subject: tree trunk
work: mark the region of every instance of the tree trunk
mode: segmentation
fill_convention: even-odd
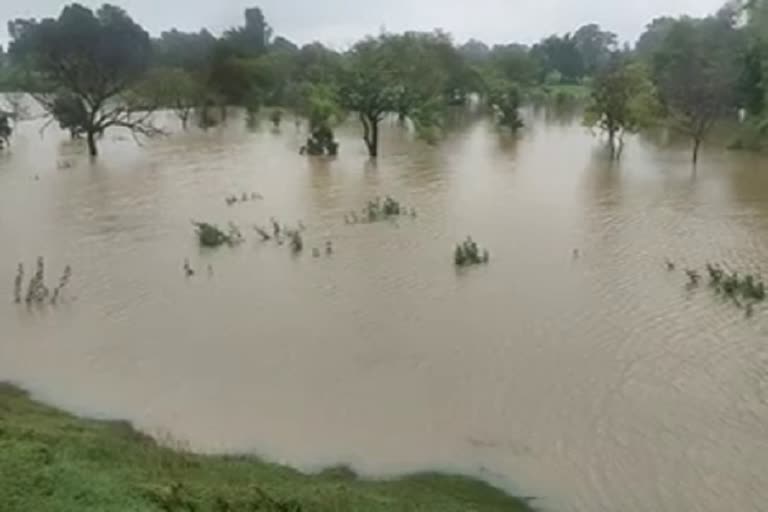
[[[98,155],[98,151],[95,136],[96,135],[94,131],[90,130],[87,133],[87,141],[89,153],[91,157],[95,157]]]
[[[360,117],[363,127],[364,132],[363,137],[367,147],[370,157],[375,159],[378,155],[378,119],[374,116],[365,115],[361,113]]]
[[[616,133],[614,128],[610,127],[608,131],[609,145],[612,160],[616,158]]]
[[[694,142],[692,158],[692,162],[694,166],[696,166],[698,162],[699,150],[700,150],[701,142],[701,138],[697,137],[694,137]]]

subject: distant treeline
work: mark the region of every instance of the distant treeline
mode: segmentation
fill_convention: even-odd
[[[523,125],[517,110],[524,98],[569,100],[581,90],[588,101],[586,123],[605,132],[616,155],[624,133],[662,122],[692,137],[695,161],[700,145],[713,122],[740,112],[749,119],[740,145],[760,147],[765,126],[766,80],[768,73],[768,0],[731,1],[718,12],[706,18],[659,18],[652,21],[634,46],[620,46],[617,35],[590,23],[568,34],[550,36],[531,46],[514,43],[491,46],[475,39],[459,45],[445,31],[413,32],[366,37],[341,53],[316,42],[302,46],[276,35],[259,7],[246,9],[243,26],[231,28],[218,37],[205,30],[190,34],[173,29],[153,38],[121,8],[105,4],[95,12],[76,3],[65,7],[57,18],[11,20],[7,25],[11,41],[7,52],[0,50],[0,89],[32,92],[48,113],[75,137],[84,136],[95,155],[98,136],[111,126],[121,126],[151,136],[155,131],[145,113],[158,108],[173,109],[186,127],[193,114],[203,128],[222,120],[228,106],[240,106],[255,114],[263,106],[285,108],[309,120],[312,130],[327,139],[332,124],[352,112],[361,122],[364,141],[372,158],[378,155],[378,124],[386,115],[397,115],[430,142],[441,136],[443,114],[448,107],[466,105],[471,97],[480,97],[502,126],[514,130]]]

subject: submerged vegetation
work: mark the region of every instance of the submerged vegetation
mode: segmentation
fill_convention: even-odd
[[[708,263],[706,267],[710,280],[710,285],[716,292],[732,298],[740,298],[757,302],[763,302],[766,298],[766,288],[764,283],[760,277],[750,274],[746,274],[742,276],[737,272],[726,272],[720,265]]]
[[[31,277],[27,286],[27,291],[23,298],[23,300],[27,305],[36,304],[40,305],[49,303],[55,306],[59,301],[72,276],[72,268],[67,264],[56,286],[54,286],[52,291],[45,281],[45,262],[43,256],[37,259],[35,272]],[[24,276],[25,272],[23,263],[19,263],[17,269],[17,273],[14,279],[14,303],[18,304],[22,303]]]
[[[489,263],[490,259],[490,254],[488,250],[484,249],[481,251],[477,243],[469,236],[466,240],[457,245],[454,251],[454,264],[458,267],[462,267],[485,264]]]
[[[344,218],[346,224],[368,223],[372,223],[389,220],[402,216],[409,215],[414,218],[418,215],[414,208],[408,209],[398,201],[387,195],[383,200],[379,197],[369,201],[362,209],[359,214],[353,211],[346,214]]]
[[[749,274],[742,274],[736,271],[727,271],[722,265],[715,263],[706,263],[704,273],[708,278],[708,286],[714,293],[732,301],[738,307],[745,308],[748,316],[753,316],[754,306],[765,301],[768,297],[765,283],[759,275]],[[695,269],[686,268],[685,273],[688,279],[687,288],[692,289],[697,288],[702,280],[702,273]],[[673,263],[667,260],[666,266],[670,271],[676,269]]]
[[[244,238],[239,228],[233,223],[229,223],[228,228],[226,232],[216,225],[203,222],[193,222],[198,238],[199,243],[201,247],[214,248],[226,245],[233,247],[243,242]]]

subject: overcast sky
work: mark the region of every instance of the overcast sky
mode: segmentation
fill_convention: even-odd
[[[259,5],[276,32],[300,44],[317,40],[336,47],[344,47],[363,35],[378,33],[382,27],[392,32],[410,29],[426,30],[440,28],[451,32],[459,43],[473,37],[490,43],[513,42],[532,43],[547,35],[572,31],[584,23],[595,22],[619,34],[622,41],[634,41],[649,21],[658,16],[688,14],[698,16],[715,12],[726,0],[376,0],[121,0],[110,2],[122,6],[136,20],[154,35],[173,27],[187,31],[196,31],[205,26],[215,34],[231,26],[242,24],[242,12],[247,6]],[[55,0],[0,0],[0,43],[6,43],[5,21],[19,17],[55,17],[67,2]],[[105,1],[80,0],[83,5],[96,6]]]

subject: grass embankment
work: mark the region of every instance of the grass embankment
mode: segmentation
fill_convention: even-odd
[[[527,504],[483,483],[462,477],[425,474],[389,481],[364,480],[343,469],[330,470],[314,475],[306,475],[286,467],[267,463],[251,456],[210,456],[187,453],[160,446],[125,423],[100,421],[79,418],[33,400],[24,392],[10,385],[0,384],[0,512],[165,511],[169,512],[334,511],[458,511],[492,511],[519,512],[531,510]]]

